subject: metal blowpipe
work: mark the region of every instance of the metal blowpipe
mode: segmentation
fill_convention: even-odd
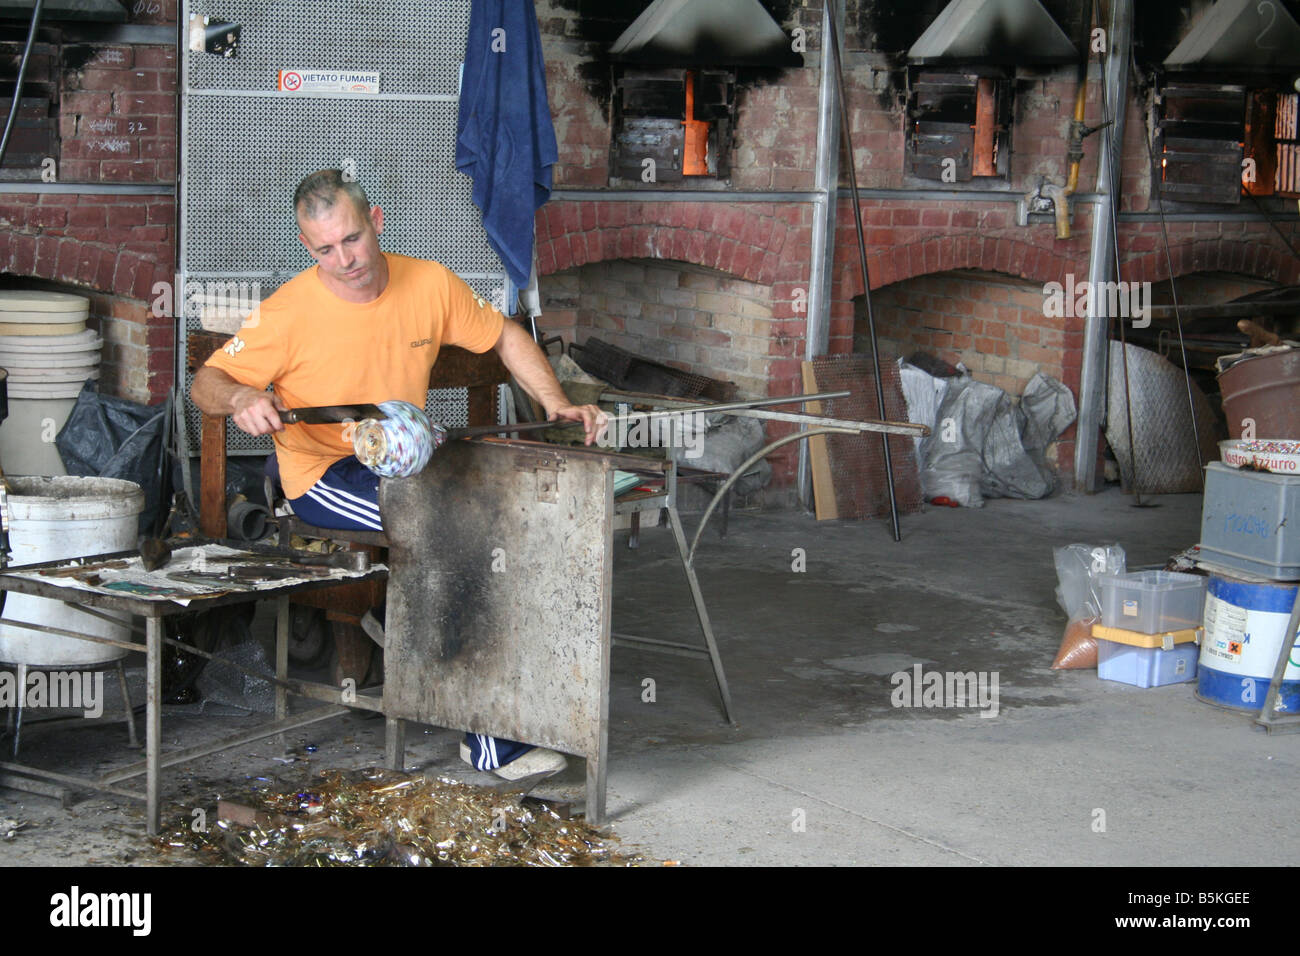
[[[850,391],[838,391],[718,404],[702,404],[652,412],[633,412],[620,416],[607,418],[606,426],[615,426],[620,422],[678,416],[693,413],[708,413],[816,401],[823,401],[850,396]],[[564,421],[544,421],[501,425],[489,425],[462,427],[448,429],[448,439],[468,438],[503,433],[528,432],[580,423]]]

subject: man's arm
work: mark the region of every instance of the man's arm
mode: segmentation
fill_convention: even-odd
[[[277,411],[286,409],[283,403],[274,395],[240,383],[220,369],[205,365],[196,372],[191,389],[191,398],[196,406],[206,414],[231,417],[236,425],[244,431],[255,436],[283,430],[284,425]]]
[[[525,391],[545,409],[548,420],[564,420],[583,423],[586,434],[586,444],[590,445],[595,441],[603,423],[603,412],[594,405],[575,406],[570,403],[543,352],[532,339],[518,324],[507,318],[500,337],[494,347],[508,370],[513,374]]]

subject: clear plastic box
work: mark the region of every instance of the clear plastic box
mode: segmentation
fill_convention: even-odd
[[[1204,576],[1165,571],[1143,571],[1120,575],[1104,576],[1099,579],[1102,596],[1102,625],[1150,634],[1201,627],[1207,580]]]

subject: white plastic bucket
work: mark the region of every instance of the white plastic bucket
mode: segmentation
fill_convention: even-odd
[[[29,564],[134,549],[137,538],[138,518],[145,506],[143,490],[137,484],[116,478],[64,477],[9,477],[11,565]],[[121,648],[0,624],[0,662],[43,667],[73,667],[118,660],[128,652]],[[128,626],[112,624],[59,601],[10,592],[6,599],[3,618],[44,625],[125,641],[131,640]],[[69,591],[69,598],[75,600],[75,592]]]
[[[11,380],[9,387],[9,415],[0,427],[0,465],[7,475],[29,475],[66,476],[66,470],[53,439],[71,414],[82,386],[78,383],[14,384]],[[35,398],[26,397],[33,391],[43,392],[45,397]]]

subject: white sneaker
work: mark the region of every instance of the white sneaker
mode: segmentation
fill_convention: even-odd
[[[521,756],[502,766],[490,771],[501,778],[511,781],[542,774],[553,775],[562,771],[567,767],[566,757],[557,752],[546,748],[536,747]],[[469,745],[461,740],[459,752],[462,760],[473,767]]]

